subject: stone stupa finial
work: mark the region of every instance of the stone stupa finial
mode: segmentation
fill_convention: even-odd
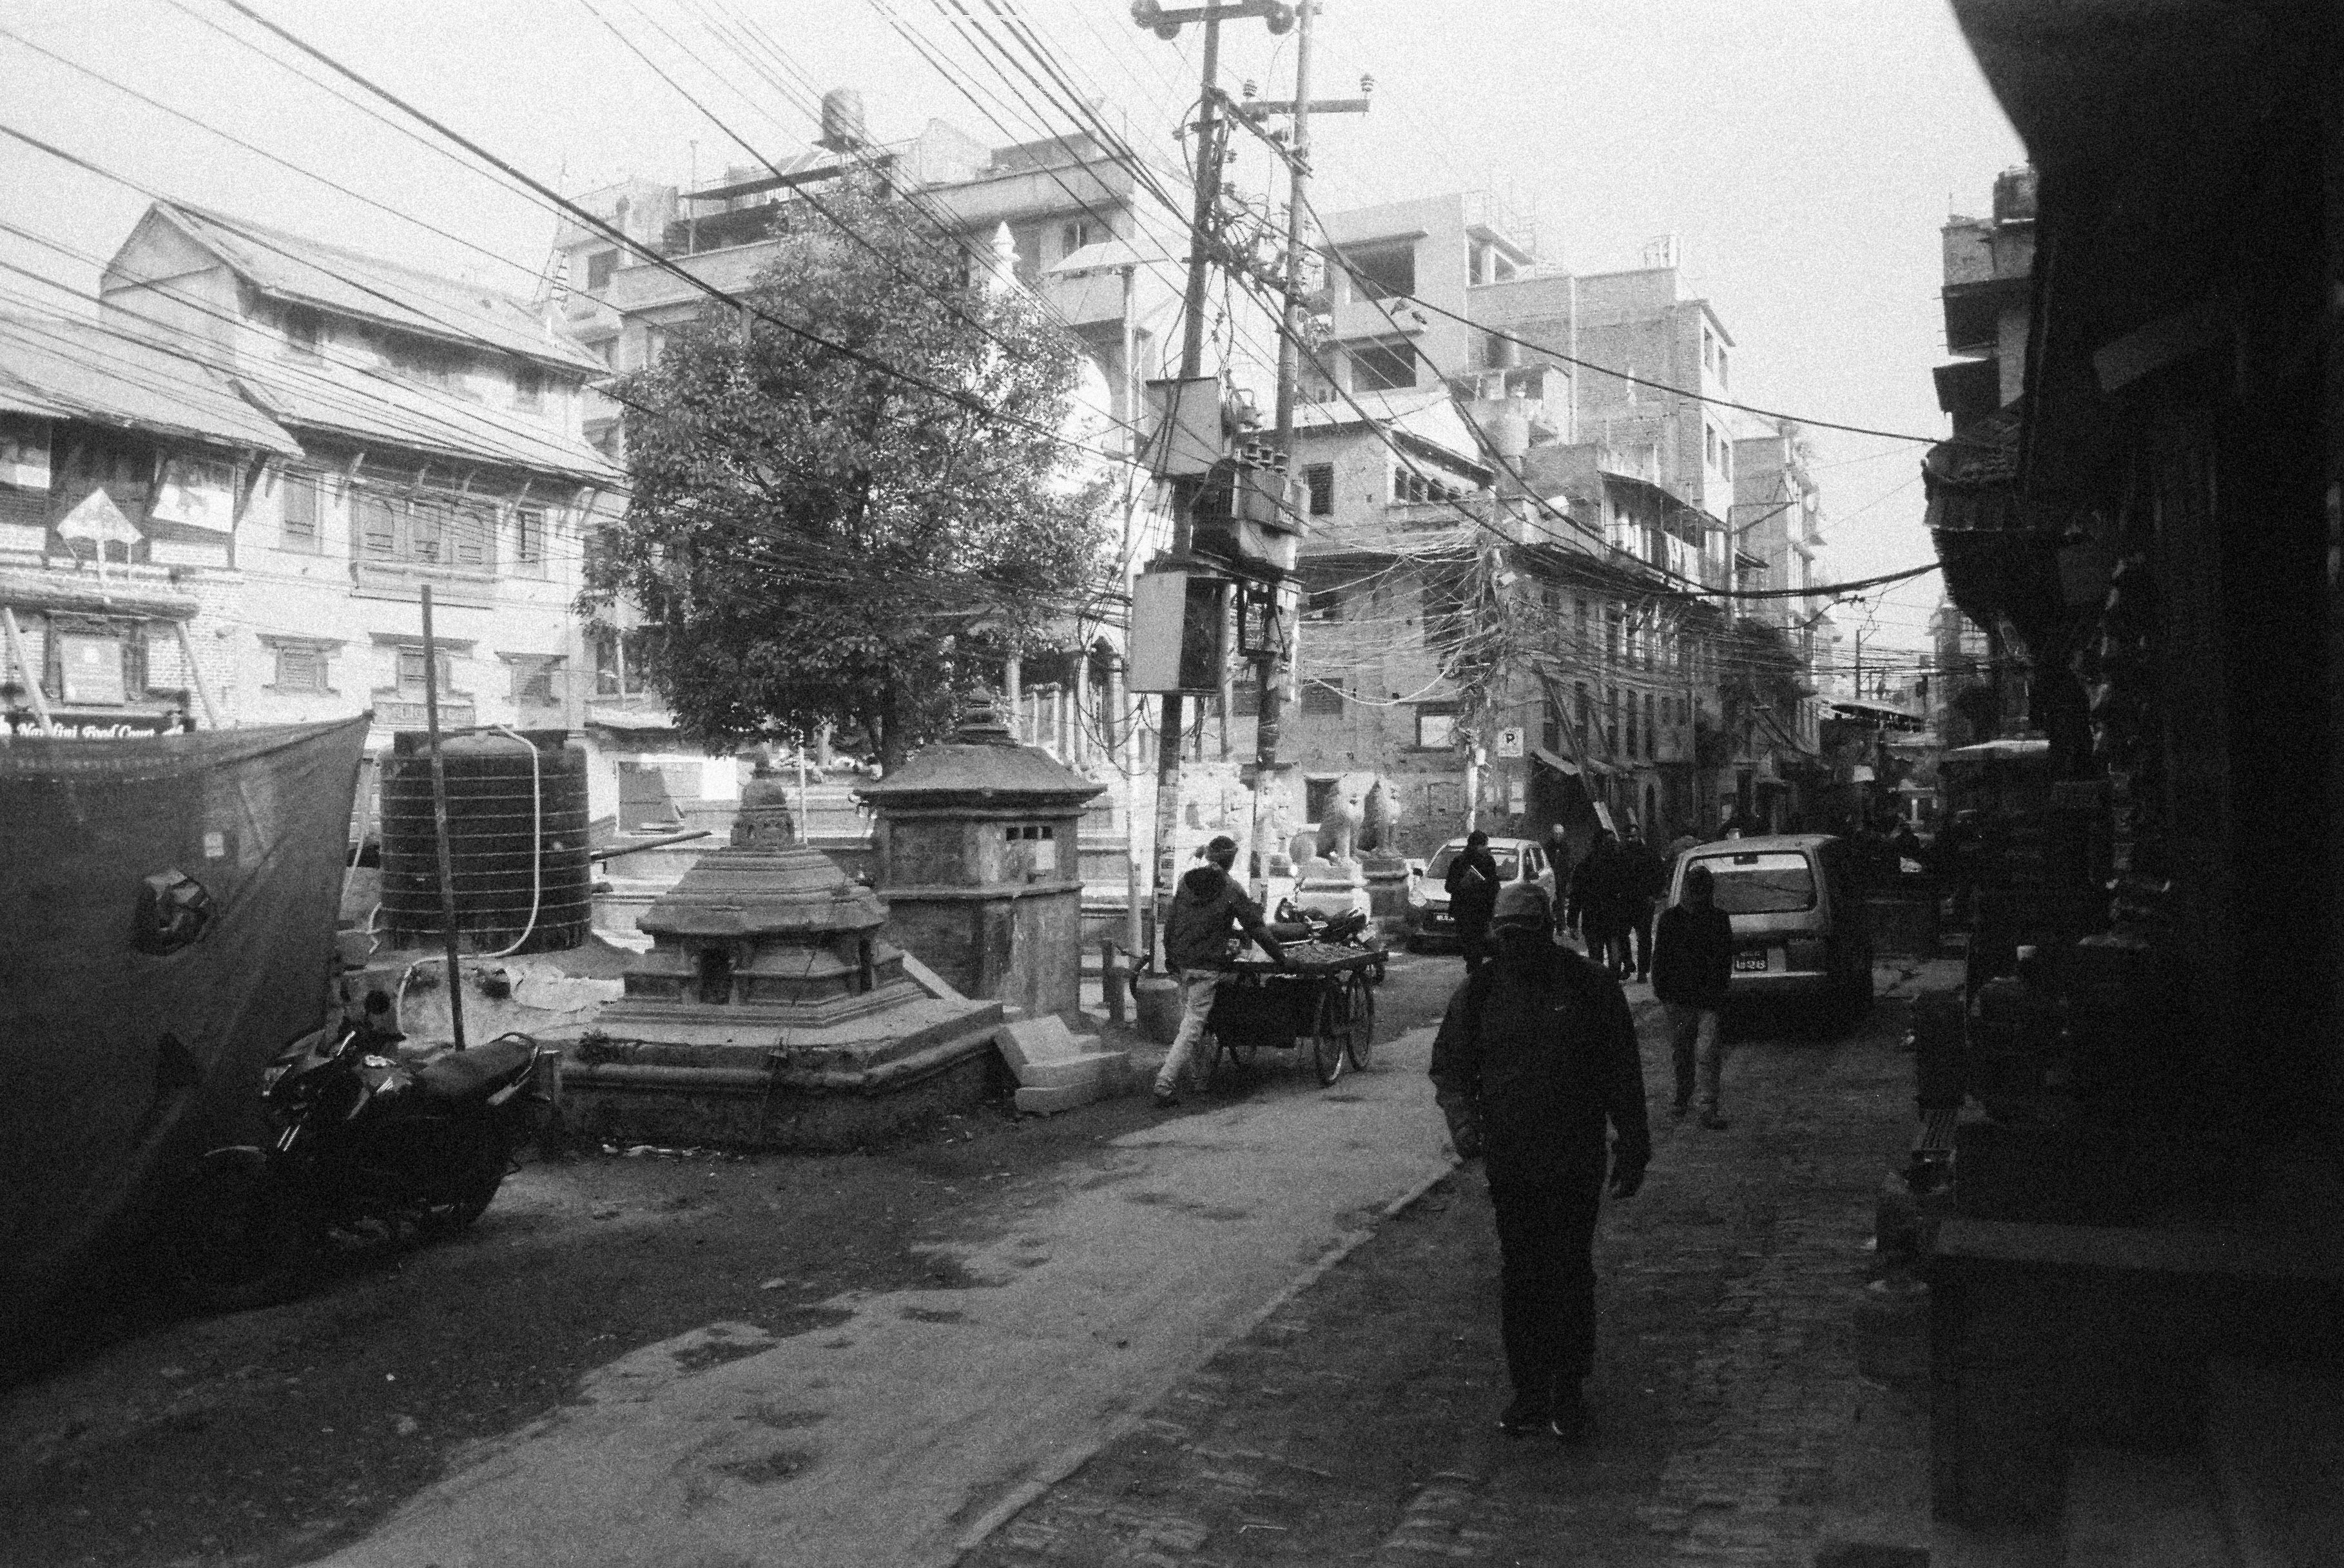
[[[995,693],[988,688],[980,686],[970,693],[963,701],[955,723],[953,739],[955,744],[1013,746],[1017,744]]]

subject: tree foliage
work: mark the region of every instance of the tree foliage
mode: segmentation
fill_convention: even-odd
[[[1079,348],[1022,293],[995,285],[918,212],[874,189],[835,189],[786,230],[779,253],[747,292],[753,314],[717,305],[668,339],[656,363],[621,380],[631,500],[623,523],[607,532],[587,583],[591,600],[623,593],[642,613],[648,673],[686,731],[703,742],[741,744],[835,724],[867,734],[889,765],[946,728],[956,702],[1007,654],[1029,652],[1050,624],[1085,603],[1104,580],[1104,481],[1085,476],[1062,438],[1080,375]]]

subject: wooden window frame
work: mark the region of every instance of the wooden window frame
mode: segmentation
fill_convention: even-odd
[[[332,660],[343,644],[336,640],[264,635],[260,641],[270,651],[272,665],[268,690],[302,695],[333,695],[337,690],[332,683]],[[314,662],[314,680],[306,683],[287,681],[288,667],[298,668],[303,660]]]
[[[325,495],[323,476],[288,470],[282,476],[279,548],[303,553],[323,553]],[[298,510],[307,510],[306,532],[295,515]],[[297,508],[296,496],[306,498]]]
[[[1304,466],[1304,478],[1308,497],[1308,511],[1310,516],[1331,516],[1334,511],[1334,469],[1332,463],[1317,463]]]

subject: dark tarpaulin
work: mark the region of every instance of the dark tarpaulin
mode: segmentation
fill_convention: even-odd
[[[353,797],[369,719],[106,740],[18,738],[0,747],[0,1343],[56,1294],[114,1220],[134,1219],[168,1175],[207,1148],[260,1137],[258,1074],[278,1049],[323,1019],[333,970],[334,933]],[[140,905],[149,880],[175,871],[200,885],[212,907],[198,936],[175,952],[142,951]]]

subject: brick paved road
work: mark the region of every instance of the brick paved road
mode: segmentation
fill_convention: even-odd
[[[1009,1522],[966,1560],[990,1568],[1162,1563],[1809,1563],[1818,1542],[1854,1524],[1874,1538],[1918,1530],[1922,1479],[1910,1401],[1858,1376],[1854,1341],[1875,1192],[1910,1136],[1910,1064],[1898,1049],[1905,1008],[1892,996],[1861,1034],[1844,1040],[1761,1037],[1736,1045],[1725,1076],[1731,1130],[1714,1133],[1656,1118],[1657,1156],[1642,1194],[1609,1210],[1598,1245],[1604,1284],[1594,1443],[1583,1450],[1500,1438],[1492,1426],[1504,1390],[1493,1312],[1496,1253],[1479,1173],[1454,1175],[1319,1281],[1183,1382],[1138,1425]],[[1644,1020],[1649,1095],[1664,1108],[1669,1080],[1657,1018]]]

